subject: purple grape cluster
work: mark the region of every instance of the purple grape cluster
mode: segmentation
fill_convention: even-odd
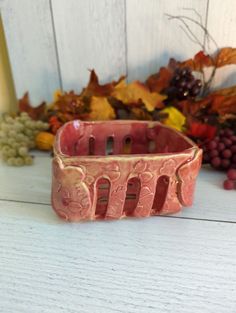
[[[212,167],[221,170],[236,169],[236,135],[233,130],[229,129],[224,129],[220,130],[219,135],[209,142],[203,147],[204,153],[203,158],[203,162],[206,163],[210,163]]]
[[[229,169],[227,173],[227,178],[224,182],[223,185],[224,189],[229,190],[231,190],[236,189],[236,169],[232,169],[234,168],[230,169]]]
[[[194,98],[199,94],[201,90],[202,84],[201,80],[195,78],[192,73],[190,68],[186,67],[182,67],[184,68],[177,68],[174,73],[172,80],[171,79],[170,84],[166,91],[167,97],[168,95],[168,100],[175,100],[173,99],[182,100],[189,98]]]

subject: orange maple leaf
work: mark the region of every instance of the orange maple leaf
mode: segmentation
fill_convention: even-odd
[[[91,112],[89,113],[88,118],[90,120],[111,120],[115,118],[115,114],[114,110],[111,106],[106,97],[95,97],[95,96],[91,98],[90,107]]]
[[[115,86],[122,80],[124,79],[124,76],[123,76],[117,81],[113,81],[110,83],[109,83],[102,85],[99,84],[99,80],[94,70],[91,70],[89,82],[86,88],[83,89],[80,95],[82,97],[101,96],[107,96],[111,95],[112,91],[113,91]]]

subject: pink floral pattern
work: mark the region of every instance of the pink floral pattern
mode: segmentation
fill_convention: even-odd
[[[169,159],[165,161],[160,169],[160,174],[162,175],[173,176],[171,175],[175,174],[176,167],[177,165],[175,160],[173,159]]]

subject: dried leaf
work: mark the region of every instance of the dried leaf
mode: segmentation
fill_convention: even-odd
[[[189,127],[189,128],[186,134],[194,138],[197,138],[210,140],[215,136],[217,129],[216,127],[208,124],[204,124],[199,122],[192,122]]]
[[[112,91],[112,96],[116,98],[126,104],[138,103],[139,101],[143,102],[145,106],[148,111],[152,111],[156,108],[164,108],[163,101],[167,97],[154,92],[153,93],[149,91],[149,90],[145,85],[138,81],[135,81],[131,83],[126,85],[123,84],[121,87],[119,85],[115,87],[113,93]]]
[[[201,110],[208,108],[210,108],[212,101],[211,96],[210,98],[209,96],[197,101],[194,101],[190,99],[189,99],[179,102],[179,105],[181,109],[181,112],[186,116],[190,116],[188,115],[194,116],[198,114]]]
[[[76,119],[85,119],[87,118],[90,111],[89,102],[89,100],[85,98],[83,99],[77,94],[73,91],[69,91],[71,92],[66,92],[61,95],[58,95],[58,100],[54,102],[54,103],[50,105],[48,113],[50,115],[52,111],[54,113],[51,115],[56,115],[60,121],[60,122],[64,123],[71,120]]]
[[[216,96],[212,97],[212,103],[211,110],[212,112],[216,112],[220,115],[229,114],[236,114],[236,95],[234,96],[225,96],[218,94],[220,95],[214,95]]]
[[[110,120],[115,118],[115,113],[113,109],[108,101],[106,97],[93,97],[91,98],[90,107],[91,111],[89,115],[89,120]]]
[[[236,48],[227,47],[225,48],[220,49],[215,59],[215,63],[217,67],[221,67],[225,65],[227,65],[236,64]]]
[[[22,98],[18,100],[19,110],[21,112],[27,112],[30,117],[35,120],[43,120],[45,116],[46,107],[46,103],[44,102],[42,102],[39,106],[35,107],[32,107],[29,99],[29,95],[27,91]]]
[[[219,90],[216,91],[210,95],[212,101],[211,108],[211,112],[215,112],[219,114],[219,115],[230,114],[236,114],[236,86],[231,86],[233,87],[226,88]]]
[[[124,78],[124,76],[121,77],[117,82],[115,81],[102,85],[99,84],[99,80],[94,70],[92,70],[90,75],[90,79],[87,87],[83,89],[81,94],[79,95],[82,97],[101,96],[110,96],[115,86],[121,82]]]
[[[231,96],[236,96],[236,85],[226,88],[217,90],[210,95],[214,95],[212,96],[216,95]]]
[[[213,60],[211,56],[207,55],[202,51],[199,51],[194,57],[193,59],[189,59],[183,62],[179,63],[179,66],[182,67],[187,67],[191,68],[194,71],[202,71],[204,67],[214,66],[213,61]]]
[[[160,92],[169,86],[170,81],[173,76],[173,71],[166,67],[161,67],[159,72],[150,76],[146,81],[145,84],[147,85],[151,92],[155,92],[159,93]]]

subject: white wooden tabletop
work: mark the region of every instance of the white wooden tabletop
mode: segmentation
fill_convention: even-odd
[[[60,221],[51,209],[50,198],[51,160],[47,154],[41,154],[36,157],[34,166],[15,168],[0,164],[0,312],[7,313],[79,313],[108,313],[112,312],[137,313],[214,313],[236,313],[236,191],[224,191],[221,186],[224,175],[207,169],[201,170],[198,180],[194,207],[185,209],[181,214],[167,217],[153,217],[145,219],[135,219],[107,222],[102,221],[73,224]]]

